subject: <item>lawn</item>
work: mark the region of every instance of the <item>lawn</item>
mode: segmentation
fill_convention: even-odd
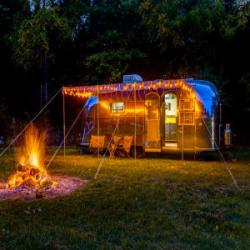
[[[50,167],[50,174],[77,176],[91,180],[87,186],[66,197],[48,200],[22,201],[0,201],[0,249],[250,249],[250,166],[248,161],[230,163],[231,169],[243,191],[237,192],[223,164],[219,162],[186,161],[151,158],[146,158],[138,160],[128,159],[106,159],[97,179],[93,179],[99,162],[97,158],[90,155],[80,155],[72,153],[66,156],[65,161],[62,155],[58,156]],[[14,164],[10,157],[1,160],[0,171],[0,179],[8,176],[14,168]]]

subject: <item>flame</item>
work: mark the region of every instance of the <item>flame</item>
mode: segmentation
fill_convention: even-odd
[[[40,187],[49,180],[49,177],[43,161],[45,153],[45,133],[39,133],[38,129],[32,124],[27,130],[25,134],[24,141],[24,145],[21,149],[20,153],[17,156],[18,162],[17,167],[17,171],[13,175],[9,177],[8,182],[8,186],[11,188],[15,188],[19,187],[23,185],[28,186],[39,188]]]

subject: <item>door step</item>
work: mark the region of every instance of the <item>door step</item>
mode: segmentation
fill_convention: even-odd
[[[165,146],[164,147],[176,148],[177,147],[177,143],[172,143],[168,142],[170,143],[165,142]]]

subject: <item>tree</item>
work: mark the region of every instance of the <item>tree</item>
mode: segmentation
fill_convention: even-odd
[[[249,33],[250,9],[250,3],[239,4],[240,1],[232,0],[106,0],[99,1],[95,0],[46,0],[46,8],[41,8],[43,0],[8,0],[0,4],[0,27],[2,35],[0,39],[3,70],[3,83],[1,94],[7,92],[9,96],[6,100],[8,109],[12,109],[13,113],[17,110],[38,109],[32,105],[38,98],[39,86],[44,73],[43,66],[47,55],[49,72],[50,86],[54,91],[64,84],[80,84],[84,82],[95,83],[120,81],[123,74],[135,72],[141,74],[144,79],[175,78],[191,77],[212,80],[225,95],[230,97],[230,113],[237,114],[231,119],[238,120],[245,115],[238,111],[244,112],[249,105],[249,101],[246,96],[249,86],[249,66],[246,62],[249,58],[249,49],[250,37]],[[33,100],[23,98],[28,92]],[[18,109],[14,109],[16,101],[19,105]],[[13,61],[9,60],[11,52]]]
[[[44,53],[47,53],[50,61],[53,62],[54,60],[54,53],[55,49],[61,46],[65,40],[69,38],[69,29],[68,24],[66,19],[62,17],[57,14],[56,8],[50,8],[46,9],[40,9],[29,19],[24,20],[21,25],[16,27],[15,31],[11,34],[10,39],[12,43],[14,49],[14,53],[13,57],[19,65],[20,65],[26,70],[33,68],[42,67],[43,61],[43,57]]]
[[[140,31],[140,17],[137,12],[139,1],[132,0],[128,1],[119,0],[111,1],[105,0],[107,1],[93,1],[93,2],[89,9],[89,13],[87,21],[87,29],[86,33],[88,41],[86,52],[86,57],[84,65],[87,71],[87,78],[92,81],[96,81],[101,79],[104,81],[112,82],[120,80],[123,73],[124,73],[129,69],[132,62],[140,58],[145,57],[141,46],[142,44],[140,38],[142,34]]]

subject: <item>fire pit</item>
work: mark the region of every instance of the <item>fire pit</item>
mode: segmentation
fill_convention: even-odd
[[[47,198],[52,198],[67,195],[71,193],[81,186],[85,185],[87,181],[76,177],[60,176],[50,176],[44,164],[45,148],[45,133],[40,134],[37,128],[32,124],[26,132],[25,135],[25,142],[19,153],[17,155],[17,169],[15,173],[9,177],[7,181],[0,180],[0,200],[11,199],[24,199]]]
[[[8,183],[2,180],[0,180],[0,200],[14,200],[19,199],[23,200],[42,199],[40,198],[47,199],[52,198],[59,197],[71,194],[73,192],[77,189],[86,185],[88,181],[87,180],[83,180],[77,177],[61,176],[51,176],[50,178],[53,185],[50,185],[39,188],[35,188],[30,186],[22,185],[14,189],[10,188],[9,189]]]

